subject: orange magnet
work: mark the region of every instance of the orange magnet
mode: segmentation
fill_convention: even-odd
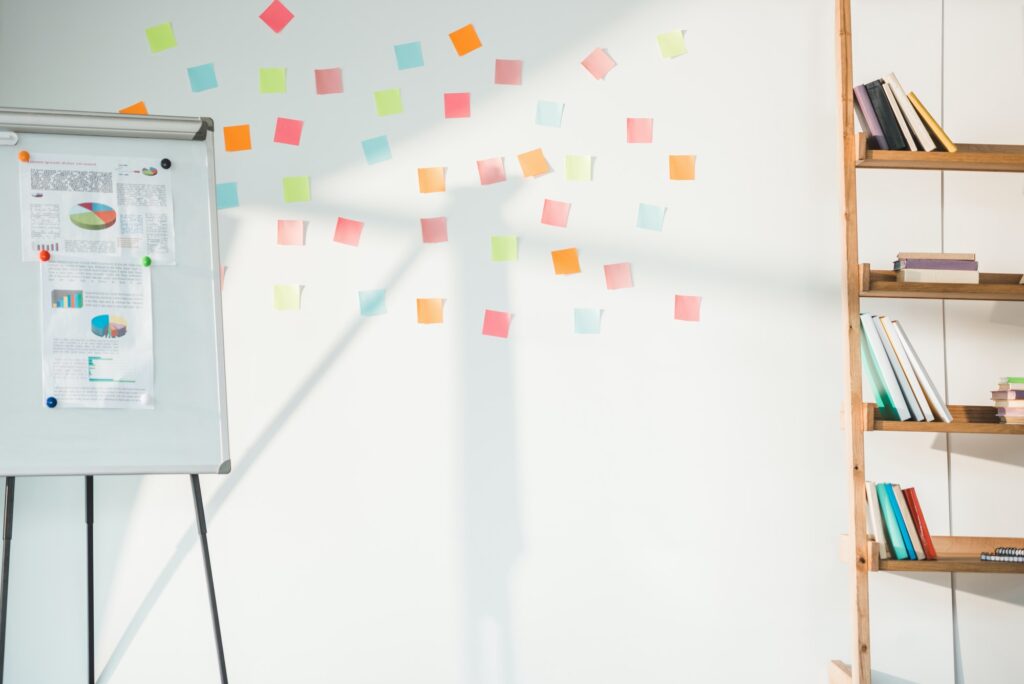
[[[18,159],[22,162],[28,162],[30,159],[30,153],[26,150],[21,150],[18,154]]]

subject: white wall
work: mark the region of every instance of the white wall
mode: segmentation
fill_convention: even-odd
[[[823,681],[827,659],[849,656],[847,576],[835,553],[847,506],[838,415],[842,389],[832,6],[820,1],[421,3],[343,4],[290,0],[297,19],[278,36],[255,19],[263,3],[69,3],[0,1],[0,98],[5,105],[110,110],[144,99],[153,113],[213,116],[219,125],[253,124],[254,151],[218,156],[219,180],[239,182],[242,207],[221,212],[234,473],[204,480],[229,669],[239,682],[460,682],[473,683]],[[121,478],[97,481],[99,660],[105,682],[214,681],[215,665],[186,478]],[[1014,141],[1022,105],[1010,84],[1022,74],[1019,4],[930,0],[856,1],[855,72],[861,82],[892,69],[930,105],[943,99],[949,131],[961,140]],[[995,682],[1020,663],[1011,641],[1022,623],[1020,584],[1005,578],[957,578],[908,575],[873,578],[874,653],[879,682],[924,682]],[[19,481],[7,672],[11,682],[70,681],[85,671],[82,480],[57,478]],[[1018,177],[932,174],[862,172],[863,259],[881,265],[902,249],[975,249],[987,270],[1019,270],[1011,216],[1024,200]],[[1021,475],[1012,440],[871,435],[869,476],[916,485],[935,533],[1021,534],[1011,492]],[[868,303],[903,319],[934,375],[946,377],[953,403],[982,403],[995,376],[1018,371],[1019,304]],[[304,282],[303,310],[295,316],[272,311],[269,288],[277,282]],[[527,183],[520,178],[514,155],[540,145],[557,173]],[[509,341],[479,335],[482,308],[507,308],[516,314]],[[595,182],[570,185],[560,176],[565,153],[595,154]],[[310,173],[315,201],[287,207],[280,202],[280,177]],[[544,196],[573,201],[569,230],[541,227],[536,219]],[[415,167],[447,165],[449,191],[433,197],[415,193]],[[670,319],[673,293],[704,295],[704,321],[694,326]],[[655,145],[627,147],[622,140],[625,116],[655,116]],[[698,154],[698,181],[669,184],[664,173],[667,153]],[[567,279],[551,276],[547,251],[579,246],[584,273]],[[600,45],[620,63],[604,84],[589,78],[577,61]],[[456,58],[445,34],[469,20],[479,28],[484,49]],[[446,122],[439,113],[442,91],[473,92],[473,118]],[[685,28],[691,54],[666,62],[655,53],[655,34]],[[315,97],[311,69],[338,65],[344,69],[345,94]],[[306,248],[274,245],[277,218],[310,220]],[[518,233],[521,259],[512,265],[489,262],[489,235]],[[367,221],[358,250],[329,242],[338,214]],[[374,115],[371,91],[400,86],[407,112],[384,120]],[[150,56],[142,29],[173,20],[180,47]],[[573,306],[605,308],[600,337],[572,335]],[[360,319],[355,292],[387,286],[388,316]],[[641,200],[670,207],[662,234],[632,228]],[[270,142],[275,116],[306,120],[301,148]],[[525,59],[523,87],[491,84],[495,57]],[[635,289],[606,292],[600,265],[631,260]],[[414,299],[447,297],[444,326],[416,326]],[[450,244],[421,245],[418,217],[448,215]],[[398,72],[390,46],[422,40],[427,67]],[[503,154],[510,181],[480,188],[474,161]],[[258,95],[259,66],[288,67],[288,95]],[[386,132],[395,159],[367,168],[358,141]],[[221,88],[190,94],[185,68],[214,61]],[[532,124],[536,99],[566,101],[562,129]]]

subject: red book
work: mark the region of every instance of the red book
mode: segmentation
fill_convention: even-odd
[[[917,529],[925,555],[927,560],[935,560],[937,557],[927,525],[915,490],[911,487],[903,490],[914,524]]]

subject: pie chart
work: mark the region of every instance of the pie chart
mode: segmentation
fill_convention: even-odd
[[[127,332],[127,322],[123,317],[111,315],[102,315],[94,317],[91,321],[91,329],[93,334],[99,337],[106,338],[119,338],[125,336]]]
[[[112,207],[98,202],[83,202],[72,208],[69,217],[72,223],[80,228],[87,230],[101,230],[111,227],[117,221],[117,213]]]

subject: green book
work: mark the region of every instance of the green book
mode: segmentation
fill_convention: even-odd
[[[890,545],[894,555],[899,560],[909,560],[909,554],[901,532],[899,528],[898,513],[894,510],[892,501],[884,483],[878,483],[876,487],[880,507]]]
[[[900,419],[890,396],[887,391],[879,369],[872,356],[868,351],[868,343],[865,337],[865,333],[862,326],[861,331],[861,345],[862,367],[874,395],[876,404],[883,417],[892,420]]]
[[[999,384],[1024,384],[1024,377],[1020,376],[1011,376],[1007,377],[1001,378]]]

